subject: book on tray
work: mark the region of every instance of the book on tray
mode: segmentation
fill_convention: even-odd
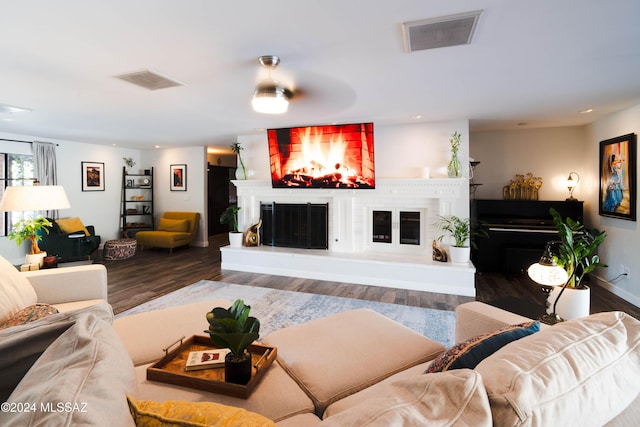
[[[228,349],[209,349],[211,350],[194,351],[190,352],[187,359],[185,370],[188,371],[215,368],[224,366],[226,355],[231,351]]]

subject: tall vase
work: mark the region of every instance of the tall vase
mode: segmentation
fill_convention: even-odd
[[[461,177],[461,169],[460,162],[457,155],[457,151],[452,151],[452,155],[450,160],[447,166],[448,177],[451,178],[457,178]]]

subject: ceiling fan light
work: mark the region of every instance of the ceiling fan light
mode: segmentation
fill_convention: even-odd
[[[285,113],[288,109],[289,99],[291,95],[290,91],[280,86],[274,85],[265,85],[257,87],[252,99],[252,108],[257,112],[267,114],[280,114]]]

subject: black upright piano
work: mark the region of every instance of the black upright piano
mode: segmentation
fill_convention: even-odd
[[[489,238],[476,238],[477,249],[472,250],[472,259],[476,268],[480,272],[496,272],[513,273],[525,271],[533,263],[538,261],[548,241],[557,240],[558,236],[549,211],[553,206],[563,218],[569,217],[583,223],[583,201],[545,201],[511,200],[475,200],[472,206],[472,216],[485,223],[489,234]]]

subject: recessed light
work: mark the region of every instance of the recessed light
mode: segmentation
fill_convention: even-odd
[[[423,117],[422,115],[418,114],[415,115],[411,117],[414,119],[422,119]]]
[[[579,111],[580,114],[587,114],[593,112],[594,110],[593,108],[590,108],[586,109]]]

